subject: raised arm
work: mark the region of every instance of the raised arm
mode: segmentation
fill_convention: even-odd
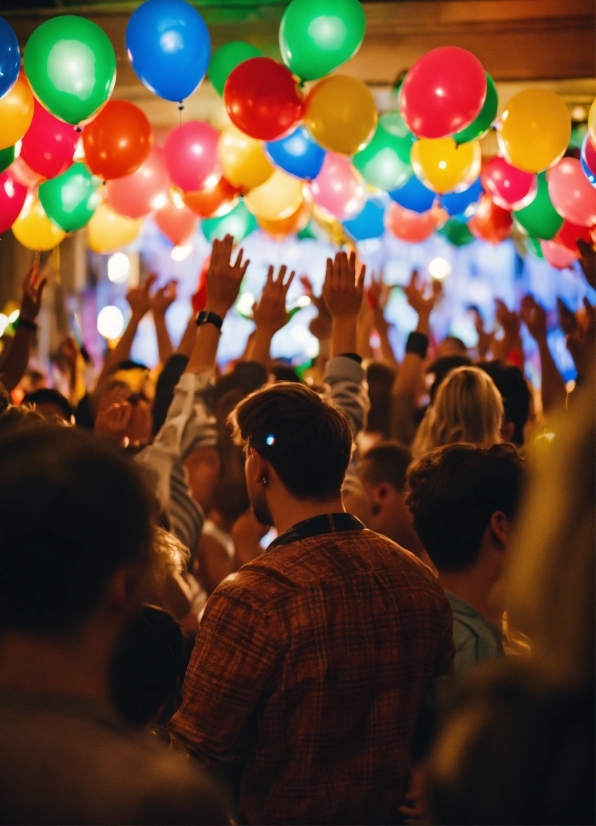
[[[284,264],[280,268],[277,278],[275,278],[273,265],[269,267],[267,278],[259,301],[253,308],[253,317],[256,324],[255,333],[245,354],[245,360],[256,361],[268,368],[270,359],[270,348],[273,337],[288,321],[290,316],[286,308],[286,299],[289,288],[295,275],[293,270],[286,279],[287,268]]]
[[[566,389],[564,381],[555,363],[547,343],[547,332],[546,313],[543,307],[537,303],[533,295],[526,295],[521,301],[520,315],[530,334],[537,343],[541,362],[541,394],[543,410],[547,413],[564,404],[566,399]]]
[[[388,333],[390,328],[390,323],[385,319],[384,309],[388,295],[388,290],[383,282],[383,276],[381,271],[377,280],[374,272],[372,275],[372,280],[367,293],[367,298],[372,310],[374,325],[379,337],[383,361],[392,366],[397,368],[398,364],[389,339]]]
[[[495,299],[496,311],[496,319],[504,331],[502,339],[497,339],[493,336],[491,343],[491,348],[494,358],[502,361],[514,363],[523,369],[524,361],[524,357],[520,331],[521,324],[520,317],[515,311],[509,309],[501,299]]]
[[[171,341],[166,322],[166,312],[177,297],[177,282],[171,279],[165,286],[159,289],[150,297],[150,301],[155,327],[158,348],[159,360],[162,368],[174,352],[173,346]]]

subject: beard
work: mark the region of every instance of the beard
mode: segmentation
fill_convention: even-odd
[[[274,523],[264,494],[260,490],[257,492],[253,492],[250,496],[251,503],[254,514],[259,523],[265,526],[272,526]]]

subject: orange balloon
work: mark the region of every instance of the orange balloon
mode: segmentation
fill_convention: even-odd
[[[509,236],[513,222],[511,212],[502,208],[493,202],[489,195],[485,194],[481,198],[477,209],[472,219],[468,222],[468,226],[473,235],[478,239],[487,241],[493,244],[499,243]]]
[[[121,100],[109,101],[95,119],[86,126],[83,132],[83,140],[86,162],[91,171],[105,180],[109,180],[126,176],[136,171],[148,156],[153,144],[153,132],[149,120],[139,107],[127,101]]]
[[[288,236],[299,232],[304,229],[309,219],[309,214],[307,209],[302,205],[295,213],[285,219],[274,221],[265,220],[257,217],[257,222],[260,228],[275,240],[282,240]]]
[[[33,118],[34,108],[34,98],[25,75],[22,71],[10,92],[0,99],[0,149],[4,149],[12,146],[24,136],[28,129]]]
[[[187,192],[181,193],[185,205],[197,215],[202,218],[218,217],[228,212],[234,207],[239,191],[229,183],[223,176],[214,187],[202,189],[192,192]]]

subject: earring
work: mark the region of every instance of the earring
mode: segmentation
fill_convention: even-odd
[[[267,479],[264,475],[261,479],[261,481],[264,487],[267,487],[268,483]]]

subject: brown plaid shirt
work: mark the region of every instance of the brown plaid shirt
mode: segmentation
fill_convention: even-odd
[[[343,513],[309,519],[278,537],[266,553],[220,584],[208,602],[183,687],[183,705],[171,722],[171,733],[207,766],[239,769],[239,810],[248,823],[395,823],[407,779],[413,734],[423,699],[434,678],[451,671],[453,656],[451,608],[439,584],[423,564],[389,540],[365,529],[355,517]]]

